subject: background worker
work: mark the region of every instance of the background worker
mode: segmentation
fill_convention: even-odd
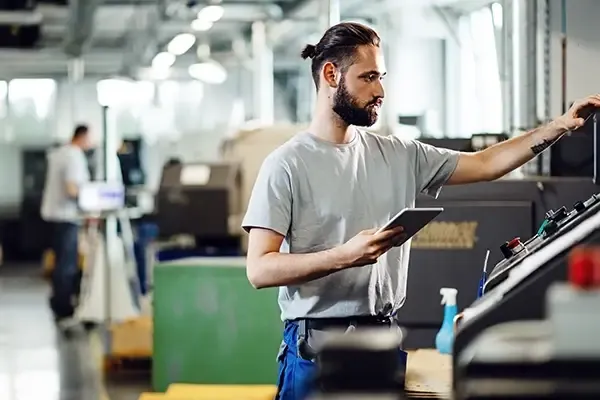
[[[77,126],[69,143],[50,151],[48,157],[48,165],[41,210],[42,218],[53,225],[53,243],[52,247],[55,255],[55,267],[52,273],[50,305],[59,327],[67,331],[77,323],[72,319],[76,306],[79,281],[78,264],[78,239],[81,220],[78,210],[77,199],[81,185],[90,181],[89,168],[85,152],[91,148],[91,140],[89,128],[85,125]]]

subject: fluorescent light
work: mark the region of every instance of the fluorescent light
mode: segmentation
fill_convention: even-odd
[[[177,57],[173,54],[168,52],[161,52],[156,55],[153,60],[152,63],[153,68],[160,69],[167,69],[172,66],[175,62]]]
[[[197,15],[198,19],[203,20],[214,22],[218,21],[223,17],[224,13],[224,7],[217,5],[211,5],[203,8],[199,11]]]
[[[195,34],[187,33],[183,33],[174,37],[168,45],[168,52],[174,55],[179,56],[185,54],[194,44],[196,40]]]
[[[501,4],[496,2],[491,5],[492,15],[494,26],[499,29],[502,28],[503,24],[503,8]]]
[[[191,77],[198,80],[211,84],[222,84],[227,78],[227,72],[224,67],[219,64],[215,62],[207,62],[191,65],[188,70]]]
[[[208,20],[200,19],[195,19],[191,24],[191,28],[195,31],[207,31],[211,29],[213,25],[213,22]]]

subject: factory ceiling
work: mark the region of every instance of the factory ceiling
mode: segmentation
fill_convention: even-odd
[[[87,74],[102,76],[113,74],[131,74],[136,68],[147,66],[158,52],[163,51],[168,43],[179,33],[192,32],[197,38],[197,44],[208,44],[213,55],[227,59],[242,58],[248,54],[250,28],[253,21],[268,21],[270,39],[277,55],[278,64],[285,66],[293,62],[286,59],[286,50],[301,46],[299,42],[319,31],[320,0],[225,0],[219,1],[193,0],[38,0],[39,4],[34,10],[18,13],[28,17],[33,15],[41,21],[39,40],[29,48],[0,48],[0,73],[4,76],[18,74],[29,76],[40,75],[66,75],[68,68],[68,59],[79,57],[85,61]],[[479,5],[491,1],[473,0],[371,0],[372,6],[365,10],[364,1],[352,0],[339,0],[343,18],[360,19],[370,22],[389,8],[408,7],[438,7]],[[210,4],[217,4],[223,7],[223,15],[209,27],[192,24],[201,9]],[[178,59],[178,63],[193,63],[196,57],[196,51],[191,51]],[[0,20],[10,20],[16,13],[0,13]]]

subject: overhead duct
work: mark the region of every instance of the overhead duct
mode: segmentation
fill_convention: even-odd
[[[304,0],[290,11],[285,14],[282,21],[272,25],[269,30],[269,39],[273,47],[282,45],[289,46],[290,35],[296,38],[303,38],[311,34],[315,31],[320,32],[319,24],[323,25],[324,21],[331,24],[331,20],[318,17],[324,15],[323,10],[328,14],[331,7],[333,7],[331,15],[339,13],[343,15],[355,11],[359,6],[363,6],[365,0],[333,0],[329,1],[325,0]]]
[[[66,54],[72,57],[81,57],[85,46],[91,38],[94,27],[94,22],[95,14],[102,0],[71,0],[69,3],[69,11],[68,26],[64,46],[64,50]]]

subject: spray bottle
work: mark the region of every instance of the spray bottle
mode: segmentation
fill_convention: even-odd
[[[441,305],[444,305],[444,319],[441,328],[437,334],[435,342],[438,351],[443,354],[451,354],[453,345],[454,333],[454,329],[453,324],[454,318],[457,314],[457,303],[456,299],[458,290],[454,288],[443,288],[439,290],[442,297]]]

